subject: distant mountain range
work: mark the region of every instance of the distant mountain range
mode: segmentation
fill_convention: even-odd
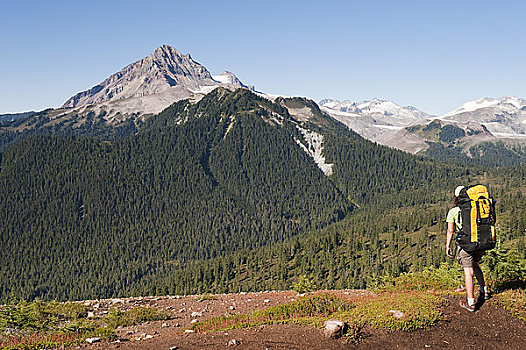
[[[490,98],[484,98],[464,104],[456,110],[441,116],[432,116],[413,107],[402,107],[391,101],[374,100],[362,102],[337,101],[328,99],[318,102],[323,110],[364,137],[381,144],[397,148],[412,153],[424,153],[435,143],[447,146],[454,146],[459,148],[469,155],[469,148],[480,143],[502,141],[506,143],[521,143],[526,141],[526,100],[508,96],[496,99]],[[450,137],[451,130],[457,130],[453,132],[455,137]],[[449,135],[440,137],[441,132]]]
[[[171,46],[162,45],[148,56],[127,66],[92,88],[78,93],[67,100],[61,108],[26,114],[0,115],[0,150],[9,144],[30,134],[78,134],[96,136],[115,134],[122,135],[137,132],[141,123],[150,116],[160,112],[175,102],[185,99],[196,101],[220,86],[232,91],[240,87],[254,91],[254,87],[245,85],[231,71],[213,75],[201,64],[193,60],[189,54],[184,55]],[[342,123],[366,139],[411,153],[436,155],[436,151],[446,148],[453,149],[460,155],[472,156],[471,147],[481,144],[493,144],[502,140],[505,146],[526,143],[526,100],[508,96],[498,99],[484,98],[466,103],[457,109],[442,116],[430,115],[411,106],[400,106],[394,102],[376,99],[362,102],[340,101],[327,99],[319,102],[321,110]],[[259,95],[274,101],[280,96],[259,92]]]

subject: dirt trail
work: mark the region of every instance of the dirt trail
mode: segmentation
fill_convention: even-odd
[[[265,293],[231,294],[215,296],[212,300],[200,300],[197,296],[178,298],[170,297],[131,299],[124,299],[119,306],[123,308],[144,305],[166,308],[174,313],[175,318],[168,321],[152,322],[137,326],[119,329],[119,337],[129,340],[116,343],[85,344],[73,348],[89,350],[104,349],[120,349],[168,350],[176,346],[178,350],[214,349],[289,349],[355,349],[359,350],[380,349],[472,349],[480,350],[491,349],[507,350],[517,349],[526,349],[526,323],[512,317],[504,310],[495,306],[490,302],[485,303],[477,313],[469,313],[458,306],[458,300],[453,299],[444,311],[445,319],[432,329],[412,332],[389,332],[372,329],[364,329],[364,340],[358,344],[349,344],[341,339],[326,339],[321,330],[310,327],[297,325],[284,325],[262,326],[255,328],[205,334],[183,333],[190,325],[191,321],[197,319],[202,321],[214,316],[237,313],[244,313],[292,301],[299,297],[295,292],[270,292]],[[360,297],[371,293],[367,291],[330,291],[344,298]],[[239,341],[238,345],[227,345],[233,339]],[[101,312],[105,304],[101,301]]]

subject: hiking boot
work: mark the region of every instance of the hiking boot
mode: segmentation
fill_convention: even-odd
[[[459,305],[463,308],[469,311],[470,312],[475,312],[476,310],[476,308],[474,304],[470,306],[466,300],[460,300]]]
[[[477,300],[482,303],[485,301],[489,300],[491,297],[491,295],[489,291],[485,292],[480,291],[478,296]]]

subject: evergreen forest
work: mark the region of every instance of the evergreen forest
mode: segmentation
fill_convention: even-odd
[[[442,162],[412,155],[367,141],[321,112],[315,104],[305,99],[279,99],[273,102],[244,89],[233,91],[216,89],[198,102],[181,101],[143,122],[128,121],[115,128],[104,125],[102,117],[91,115],[92,122],[77,130],[60,128],[31,134],[14,132],[1,133],[3,147],[0,151],[0,300],[8,297],[72,300],[143,294],[184,294],[275,289],[289,289],[300,276],[308,276],[319,288],[355,288],[370,285],[379,276],[417,270],[444,262],[444,218],[451,201],[451,190],[459,184],[485,183],[499,201],[500,234],[503,246],[512,247],[525,256],[526,207],[523,199],[525,168],[485,168],[479,165]],[[301,146],[310,147],[302,132],[302,128],[324,135],[323,152],[327,163],[333,164],[333,173],[327,177]],[[290,111],[295,108],[308,108],[312,115],[308,121],[297,119]],[[25,118],[3,123],[25,123]]]

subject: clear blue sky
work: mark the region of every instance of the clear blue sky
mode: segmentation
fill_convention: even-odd
[[[258,90],[277,94],[307,96],[317,101],[323,98],[346,99],[358,101],[374,98],[389,99],[401,105],[412,105],[429,113],[440,114],[456,108],[464,102],[485,96],[496,97],[511,95],[526,98],[526,1],[331,1],[207,1],[43,1],[5,0],[0,5],[0,113],[19,112],[60,106],[67,98],[98,83],[130,63],[148,55],[159,45],[169,44],[203,64],[214,74],[229,69],[245,83],[255,85]]]

